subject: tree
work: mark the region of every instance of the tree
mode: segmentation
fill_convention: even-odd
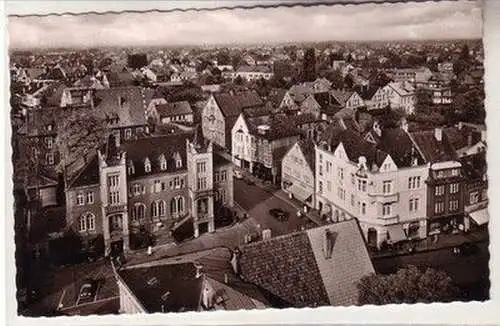
[[[106,119],[102,116],[90,111],[77,110],[73,110],[66,117],[61,117],[61,121],[58,127],[58,132],[55,143],[60,155],[60,161],[56,168],[57,171],[64,174],[67,180],[84,165],[90,153],[94,153],[97,148],[106,140],[108,134],[107,123]]]
[[[457,293],[457,289],[454,285],[451,278],[444,272],[429,268],[422,272],[416,267],[411,265],[404,268],[399,269],[396,273],[387,275],[379,275],[373,274],[362,278],[358,285],[359,296],[358,301],[359,305],[368,304],[382,305],[385,304],[399,304],[403,303],[410,304],[419,303],[448,302],[452,301]]]
[[[303,64],[302,77],[302,81],[314,81],[316,78],[316,62],[315,49],[313,48],[309,48],[304,52]]]

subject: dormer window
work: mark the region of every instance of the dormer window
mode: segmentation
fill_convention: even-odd
[[[144,162],[144,168],[146,173],[150,173],[151,171],[151,163],[149,159],[150,158],[146,158]]]
[[[133,162],[134,161],[129,161],[128,166],[127,164],[127,169],[128,175],[133,175],[135,172],[135,168]]]
[[[160,169],[163,171],[167,170],[167,161],[164,155],[162,154],[159,158]]]
[[[179,153],[177,152],[176,152],[173,157],[176,165],[176,168],[182,168],[182,159]]]

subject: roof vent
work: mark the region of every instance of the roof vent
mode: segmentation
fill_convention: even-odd
[[[325,259],[330,259],[332,256],[334,244],[336,236],[336,234],[328,229],[326,229],[325,232],[324,237],[323,248],[323,252]]]
[[[270,126],[268,125],[259,125],[257,128],[259,134],[263,134],[263,135],[267,133],[270,129]]]
[[[162,301],[166,301],[171,293],[169,292],[171,291],[166,291],[161,297]]]
[[[150,278],[147,282],[147,283],[149,286],[153,286],[158,284],[158,280],[157,277],[154,277]]]
[[[437,141],[440,142],[442,141],[442,129],[440,128],[435,128],[434,132],[434,136]]]

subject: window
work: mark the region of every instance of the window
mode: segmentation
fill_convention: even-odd
[[[442,213],[444,210],[444,203],[442,202],[436,202],[435,205],[435,213]]]
[[[409,189],[413,189],[420,188],[420,176],[415,176],[413,177],[409,177],[408,182],[408,187]]]
[[[326,161],[326,173],[328,173],[333,170],[333,167],[332,162],[328,161]]]
[[[163,171],[167,170],[167,162],[164,156],[162,155],[160,158],[160,167],[161,171]]]
[[[322,154],[319,154],[319,162],[322,163],[323,158]]]
[[[435,194],[436,196],[440,196],[444,195],[444,187],[442,184],[441,186],[437,186],[435,189]]]
[[[358,179],[358,191],[366,192],[367,181],[365,180]]]
[[[157,202],[152,202],[151,205],[151,216],[154,217],[158,217],[158,211]]]
[[[454,184],[450,184],[450,193],[453,194],[458,193],[459,189],[459,184],[457,183],[452,183]]]
[[[81,216],[79,220],[80,224],[79,222],[79,231],[86,231],[87,227],[86,229],[87,225],[86,220],[86,216]]]
[[[414,212],[418,211],[419,207],[419,198],[411,198],[409,201],[409,210],[410,212]]]
[[[108,187],[112,189],[118,188],[119,184],[119,175],[111,175],[109,176],[108,177]]]
[[[119,196],[119,192],[117,191],[111,191],[109,194],[109,204],[114,205],[119,203],[120,201]]]
[[[150,173],[151,171],[151,163],[149,159],[147,157],[144,162],[144,169],[146,173]]]
[[[176,161],[176,168],[181,168],[182,166],[182,161],[179,157]]]
[[[454,176],[458,176],[459,174],[459,169],[452,169],[451,173],[453,177]]]
[[[161,191],[161,181],[159,180],[154,180],[154,184],[153,189],[154,187],[154,192],[157,193]]]
[[[351,195],[351,206],[354,206],[355,204],[355,196],[353,195]]]
[[[455,200],[451,200],[449,203],[449,210],[452,211],[457,211],[459,207],[459,200],[457,199]]]
[[[351,174],[351,181],[352,185],[355,185],[355,178],[354,174]]]
[[[94,202],[94,192],[87,192],[87,204],[93,204]]]
[[[184,212],[184,197],[177,197],[177,200],[176,198],[178,212],[180,213]]]
[[[322,165],[319,165],[319,175],[322,176],[323,176],[323,169]]]
[[[366,213],[366,203],[363,202],[361,205],[361,212],[364,216]]]
[[[198,190],[202,190],[207,188],[207,184],[206,177],[202,177],[197,179],[197,188]]]
[[[84,194],[82,193],[78,193],[76,197],[76,204],[79,206],[84,205]]]
[[[469,200],[470,204],[476,204],[479,200],[479,192],[477,191],[473,191],[475,192],[471,192],[469,196]]]
[[[142,219],[145,218],[145,214],[146,208],[144,204],[140,203],[136,203],[132,211],[132,220]]]
[[[52,149],[53,147],[53,138],[51,137],[47,137],[45,138],[46,144],[48,149]]]
[[[202,173],[206,172],[206,162],[197,162],[197,171],[198,173]]]
[[[127,171],[128,175],[133,175],[135,172],[135,168],[132,161],[130,161],[128,166],[127,167]]]
[[[391,214],[391,204],[385,203],[387,204],[383,204],[382,208],[382,212],[383,216],[390,216]]]
[[[409,224],[408,229],[408,233],[407,231],[408,237],[413,237],[418,236],[418,234],[420,227],[420,223],[418,222],[413,222]]]
[[[79,217],[79,230],[80,232],[87,231],[91,231],[95,230],[95,216],[91,213],[87,213]]]
[[[129,128],[125,130],[125,139],[127,139],[127,140],[131,138],[132,136],[132,130]]]
[[[319,181],[318,184],[318,193],[321,194],[323,193],[323,185],[322,181]]]
[[[327,191],[329,191],[330,193],[331,189],[331,181],[327,181]]]
[[[54,163],[54,154],[52,153],[47,153],[46,156],[46,164],[49,165],[53,165]]]
[[[344,178],[344,170],[343,168],[339,168],[338,171],[338,176],[340,180],[343,180]]]
[[[384,194],[388,194],[392,193],[392,181],[383,181],[383,192]]]
[[[345,190],[339,187],[337,193],[340,200],[345,200]]]
[[[161,200],[158,203],[158,212],[159,216],[165,216],[166,214],[166,205],[165,201]]]
[[[174,178],[173,182],[173,186],[175,189],[179,189],[181,185],[180,179],[181,178],[177,176],[177,177]]]
[[[222,181],[226,181],[227,179],[227,172],[226,170],[222,170],[221,172],[220,170],[220,180]]]

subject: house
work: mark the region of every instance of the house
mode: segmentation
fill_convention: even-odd
[[[299,139],[300,131],[295,127],[290,119],[282,115],[268,115],[250,116],[244,112],[237,118],[232,130],[232,152],[233,163],[237,166],[250,172],[266,180],[271,181],[276,184],[281,177],[281,160],[290,147]]]
[[[292,307],[297,308],[327,306],[348,306],[358,304],[358,293],[357,284],[363,277],[375,273],[356,220],[351,220],[276,237],[246,245],[240,247],[235,256],[234,264],[240,277],[279,298],[281,307]]]
[[[308,140],[316,141],[318,136],[322,131],[326,129],[326,128],[330,122],[326,120],[319,118],[312,114],[306,113],[302,113],[304,114],[296,115],[291,117],[291,122],[295,127],[301,131],[303,138],[310,139]]]
[[[322,134],[316,147],[316,206],[322,217],[335,223],[342,220],[357,219],[367,242],[370,247],[377,248],[409,239],[426,237],[426,181],[429,168],[413,144],[403,124],[400,128],[383,130],[376,144],[368,142],[360,135],[352,130],[332,126]]]
[[[430,94],[433,104],[450,104],[452,101],[452,96],[450,84],[451,82],[450,78],[443,74],[432,74],[428,79],[416,82],[416,88],[424,91]]]
[[[110,128],[118,141],[129,140],[148,131],[146,113],[152,98],[153,94],[152,90],[143,88],[138,86],[128,86],[124,87],[115,87],[95,91],[94,104],[96,112],[107,121],[109,130]]]
[[[432,75],[432,71],[426,67],[419,68],[413,68],[391,69],[384,72],[395,82],[406,82],[413,83],[416,81],[426,77]]]
[[[451,127],[447,127],[443,130],[451,144],[454,148],[458,156],[461,157],[472,155],[486,151],[486,130],[484,125],[476,125],[468,123],[460,122],[455,126]]]
[[[454,148],[448,138],[447,134],[439,127],[434,130],[420,131],[409,132],[410,136],[419,152],[429,166],[429,175],[426,182],[427,186],[427,199],[428,235],[437,234],[451,230],[461,228],[467,230],[468,226],[464,224],[464,195],[465,182],[462,165]]]
[[[184,123],[193,124],[193,111],[188,101],[179,101],[181,102],[176,102],[161,104],[155,106],[159,120],[164,124],[173,122],[174,123]]]
[[[355,90],[360,96],[363,101],[364,105],[366,106],[367,110],[380,109],[384,108],[389,106],[389,98],[383,87],[374,86],[370,86],[366,87],[360,86],[362,87],[356,87]]]
[[[202,111],[202,124],[204,136],[215,144],[230,151],[232,137],[231,132],[235,122],[244,109],[249,109],[264,106],[263,101],[254,90],[249,92],[233,93],[220,93],[212,94]]]
[[[315,168],[314,143],[309,140],[300,140],[294,144],[284,156],[282,160],[282,165],[281,188],[292,198],[294,198],[302,202],[309,207],[314,207],[315,201],[313,197],[314,196],[315,184],[314,180],[315,176]]]
[[[464,221],[464,225],[471,225],[470,221],[472,220],[472,224],[479,227],[487,224],[489,220],[488,207],[488,183],[487,176],[486,153],[482,152],[460,158],[466,180],[464,195],[464,210],[465,214]]]
[[[158,260],[154,262],[130,266],[115,270],[120,296],[120,313],[132,314],[137,313],[162,313],[175,312],[254,309],[263,309],[272,305],[268,299],[269,295],[256,286],[246,282],[236,275],[231,264],[232,253],[229,249],[220,247],[190,254]]]
[[[202,138],[201,129],[197,128],[195,133],[184,133],[144,138],[130,142],[118,144],[114,136],[110,135],[107,144],[99,149],[79,173],[68,184],[66,191],[66,212],[67,226],[85,239],[103,236],[106,256],[119,254],[130,250],[130,234],[143,228],[151,232],[167,232],[186,223],[192,223],[195,237],[206,232],[214,232],[215,228],[214,214],[224,207],[233,207],[233,184],[231,164],[214,152],[212,144]]]
[[[239,77],[246,81],[250,81],[262,79],[268,80],[272,78],[274,74],[271,67],[267,66],[259,66],[255,65],[253,66],[240,66],[236,71],[231,73],[232,80]]]
[[[416,99],[416,95],[414,87],[408,83],[402,82],[392,82],[385,86],[383,90],[388,96],[390,105],[392,109],[399,109],[403,110],[407,114],[412,114],[415,109]]]
[[[358,109],[364,107],[365,105],[364,101],[356,91],[346,91],[336,90],[332,90],[328,93],[340,104],[341,107],[354,112]]]

